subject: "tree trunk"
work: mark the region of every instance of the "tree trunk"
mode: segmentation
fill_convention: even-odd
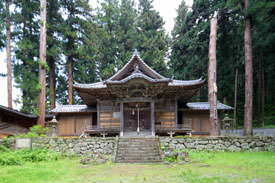
[[[262,83],[261,81],[262,85],[262,101],[261,99],[262,105],[261,105],[262,107],[262,127],[264,127],[265,123],[264,117],[265,109],[265,84],[264,69],[264,63],[263,56],[261,53],[261,73],[262,77],[261,75]]]
[[[72,85],[73,81],[72,72],[72,56],[68,56],[68,64],[67,62],[68,66],[68,93],[69,101],[69,105],[72,105],[73,103],[73,98],[72,94],[73,92]]]
[[[42,126],[43,128],[45,125],[45,94],[46,86],[45,88],[46,78],[46,67],[45,69],[46,63],[46,0],[40,0],[40,14],[41,18],[40,33],[40,54],[39,73],[39,84],[40,88],[38,102],[38,106],[40,115],[39,115],[38,119],[37,124]]]
[[[211,18],[211,23],[209,47],[209,57],[208,76],[208,100],[210,104],[210,135],[213,136],[219,136],[220,134],[219,126],[218,121],[217,102],[217,94],[216,75],[216,48],[217,28],[217,18],[213,18],[212,20]]]
[[[10,36],[11,31],[10,26],[10,18],[9,5],[10,1],[8,0],[6,0],[6,45],[7,63],[7,83],[8,101],[8,107],[12,108],[12,75],[11,58],[11,53]]]
[[[258,57],[258,82],[257,97],[258,101],[257,102],[257,127],[260,127],[261,121],[260,123],[261,119],[261,103],[262,105],[261,100],[262,98],[261,93],[262,89],[262,85],[261,81],[262,83],[261,75],[262,77],[261,66],[261,57]]]
[[[237,89],[238,85],[238,68],[236,68],[235,79],[235,84],[234,99],[234,127],[232,128],[236,129],[237,123],[237,93],[238,89],[237,91],[238,87]]]
[[[50,94],[50,108],[53,109],[55,108],[56,99],[56,95],[55,84],[56,84],[55,77],[55,67],[54,60],[51,56],[49,59],[49,78]]]
[[[253,113],[253,104],[252,106],[253,98],[253,70],[252,51],[251,31],[251,19],[250,15],[247,15],[247,11],[249,6],[249,0],[245,0],[245,17],[244,21],[245,27],[244,33],[245,51],[245,105],[244,124],[244,135],[252,135],[253,133],[252,125]]]

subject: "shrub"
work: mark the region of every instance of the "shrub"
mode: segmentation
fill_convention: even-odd
[[[15,135],[9,138],[31,138],[44,137],[48,137],[45,135],[48,130],[48,128],[43,128],[39,125],[35,125],[31,127],[29,132],[25,134],[21,134]]]
[[[56,153],[47,149],[42,149],[39,148],[31,150],[27,149],[22,149],[14,151],[8,150],[9,151],[4,151],[0,153],[0,165],[21,165],[25,162],[33,162],[46,161],[50,161],[57,160],[61,158],[61,155],[58,153]]]
[[[9,148],[3,145],[0,145],[0,152],[6,152],[10,151]]]

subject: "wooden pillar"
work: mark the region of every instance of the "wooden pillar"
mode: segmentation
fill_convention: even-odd
[[[100,127],[100,118],[99,120],[100,116],[99,110],[99,106],[98,101],[96,107],[97,105],[97,129],[101,128]]]
[[[120,136],[123,136],[124,122],[124,117],[123,112],[124,108],[123,110],[124,106],[122,101],[120,104]]]
[[[175,112],[174,116],[175,114],[174,120],[175,118],[175,122],[174,127],[177,128],[178,124],[178,102],[176,101],[178,101],[176,97],[175,102]]]
[[[153,100],[151,103],[151,124],[152,136],[155,136],[155,103]]]

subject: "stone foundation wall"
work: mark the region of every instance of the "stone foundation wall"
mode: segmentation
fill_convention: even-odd
[[[81,139],[75,138],[37,138],[32,140],[32,147],[46,147],[53,150],[57,152],[60,152],[68,154],[76,154],[81,155],[96,154],[100,155],[101,154],[112,154],[115,146],[116,141],[115,138],[99,138],[94,138]]]
[[[270,137],[266,136],[262,137],[258,136],[258,137],[254,136],[256,137],[217,137],[195,138],[183,138],[185,137],[179,138],[175,137],[175,138],[164,137],[160,137],[160,140],[161,146],[168,150],[202,150],[217,151],[221,150],[232,151],[240,151],[244,150],[251,151],[271,151],[275,152],[275,137]]]
[[[275,152],[275,137],[270,137],[264,136],[266,137],[217,137],[195,138],[176,137],[172,138],[168,137],[160,137],[161,146],[165,148],[165,151],[184,150],[191,150],[198,151],[202,150],[215,151],[223,150],[230,151],[240,151],[244,150],[251,151],[271,151]],[[106,138],[95,137],[93,138],[82,139],[74,138],[36,138],[32,139],[32,147],[45,147],[53,150],[54,151],[68,154],[87,155],[91,154],[96,155],[108,154],[112,155],[116,145],[116,138],[112,137]],[[14,142],[16,140],[12,140],[9,145],[11,148],[15,147]]]
[[[43,148],[48,148],[56,152],[59,152],[64,153],[70,155],[76,154],[79,155],[87,155],[91,154],[96,155],[108,155],[112,154],[116,143],[116,139],[115,137],[111,138],[103,138],[97,137],[95,138],[80,139],[76,138],[33,138],[32,141],[32,148],[40,147]],[[5,143],[5,145],[7,145],[14,150],[15,147],[15,139],[12,139]]]

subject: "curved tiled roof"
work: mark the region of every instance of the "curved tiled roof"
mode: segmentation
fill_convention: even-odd
[[[123,79],[118,81],[114,81],[110,80],[105,81],[106,84],[116,84],[125,83],[132,79],[139,78],[144,79],[150,82],[168,82],[171,80],[167,78],[159,79],[153,79],[149,77],[142,73],[134,73]]]
[[[140,57],[138,52],[136,50],[128,63],[124,65],[125,66],[121,69],[115,74],[110,78],[105,81],[89,84],[82,84],[76,83],[72,86],[77,89],[103,89],[107,88],[107,84],[121,84],[126,83],[132,79],[139,78],[146,80],[153,83],[163,82],[167,82],[168,86],[172,86],[170,87],[177,86],[199,86],[205,82],[202,78],[195,80],[173,80],[165,77],[161,75],[148,66]],[[143,70],[139,70],[139,67],[135,68],[135,70],[133,71],[129,70],[135,63],[139,63]],[[130,74],[125,76],[126,72],[131,72]],[[124,74],[125,78],[122,77]],[[135,58],[137,58],[136,60],[135,62]]]
[[[201,79],[193,80],[173,80],[170,82],[169,82],[168,86],[184,86],[195,85],[204,83],[205,81],[204,79],[200,78]]]
[[[105,85],[103,81],[101,82],[94,83],[88,84],[83,84],[77,83],[73,84],[73,87],[77,88],[96,89],[107,88],[106,83]]]
[[[167,78],[163,76],[158,73],[150,67],[144,62],[140,56],[138,51],[136,50],[135,50],[130,60],[115,74],[110,78],[109,77],[108,81],[113,80],[120,74],[129,66],[132,61],[133,63],[135,56],[138,60],[143,66],[156,76],[162,79],[166,79]]]

